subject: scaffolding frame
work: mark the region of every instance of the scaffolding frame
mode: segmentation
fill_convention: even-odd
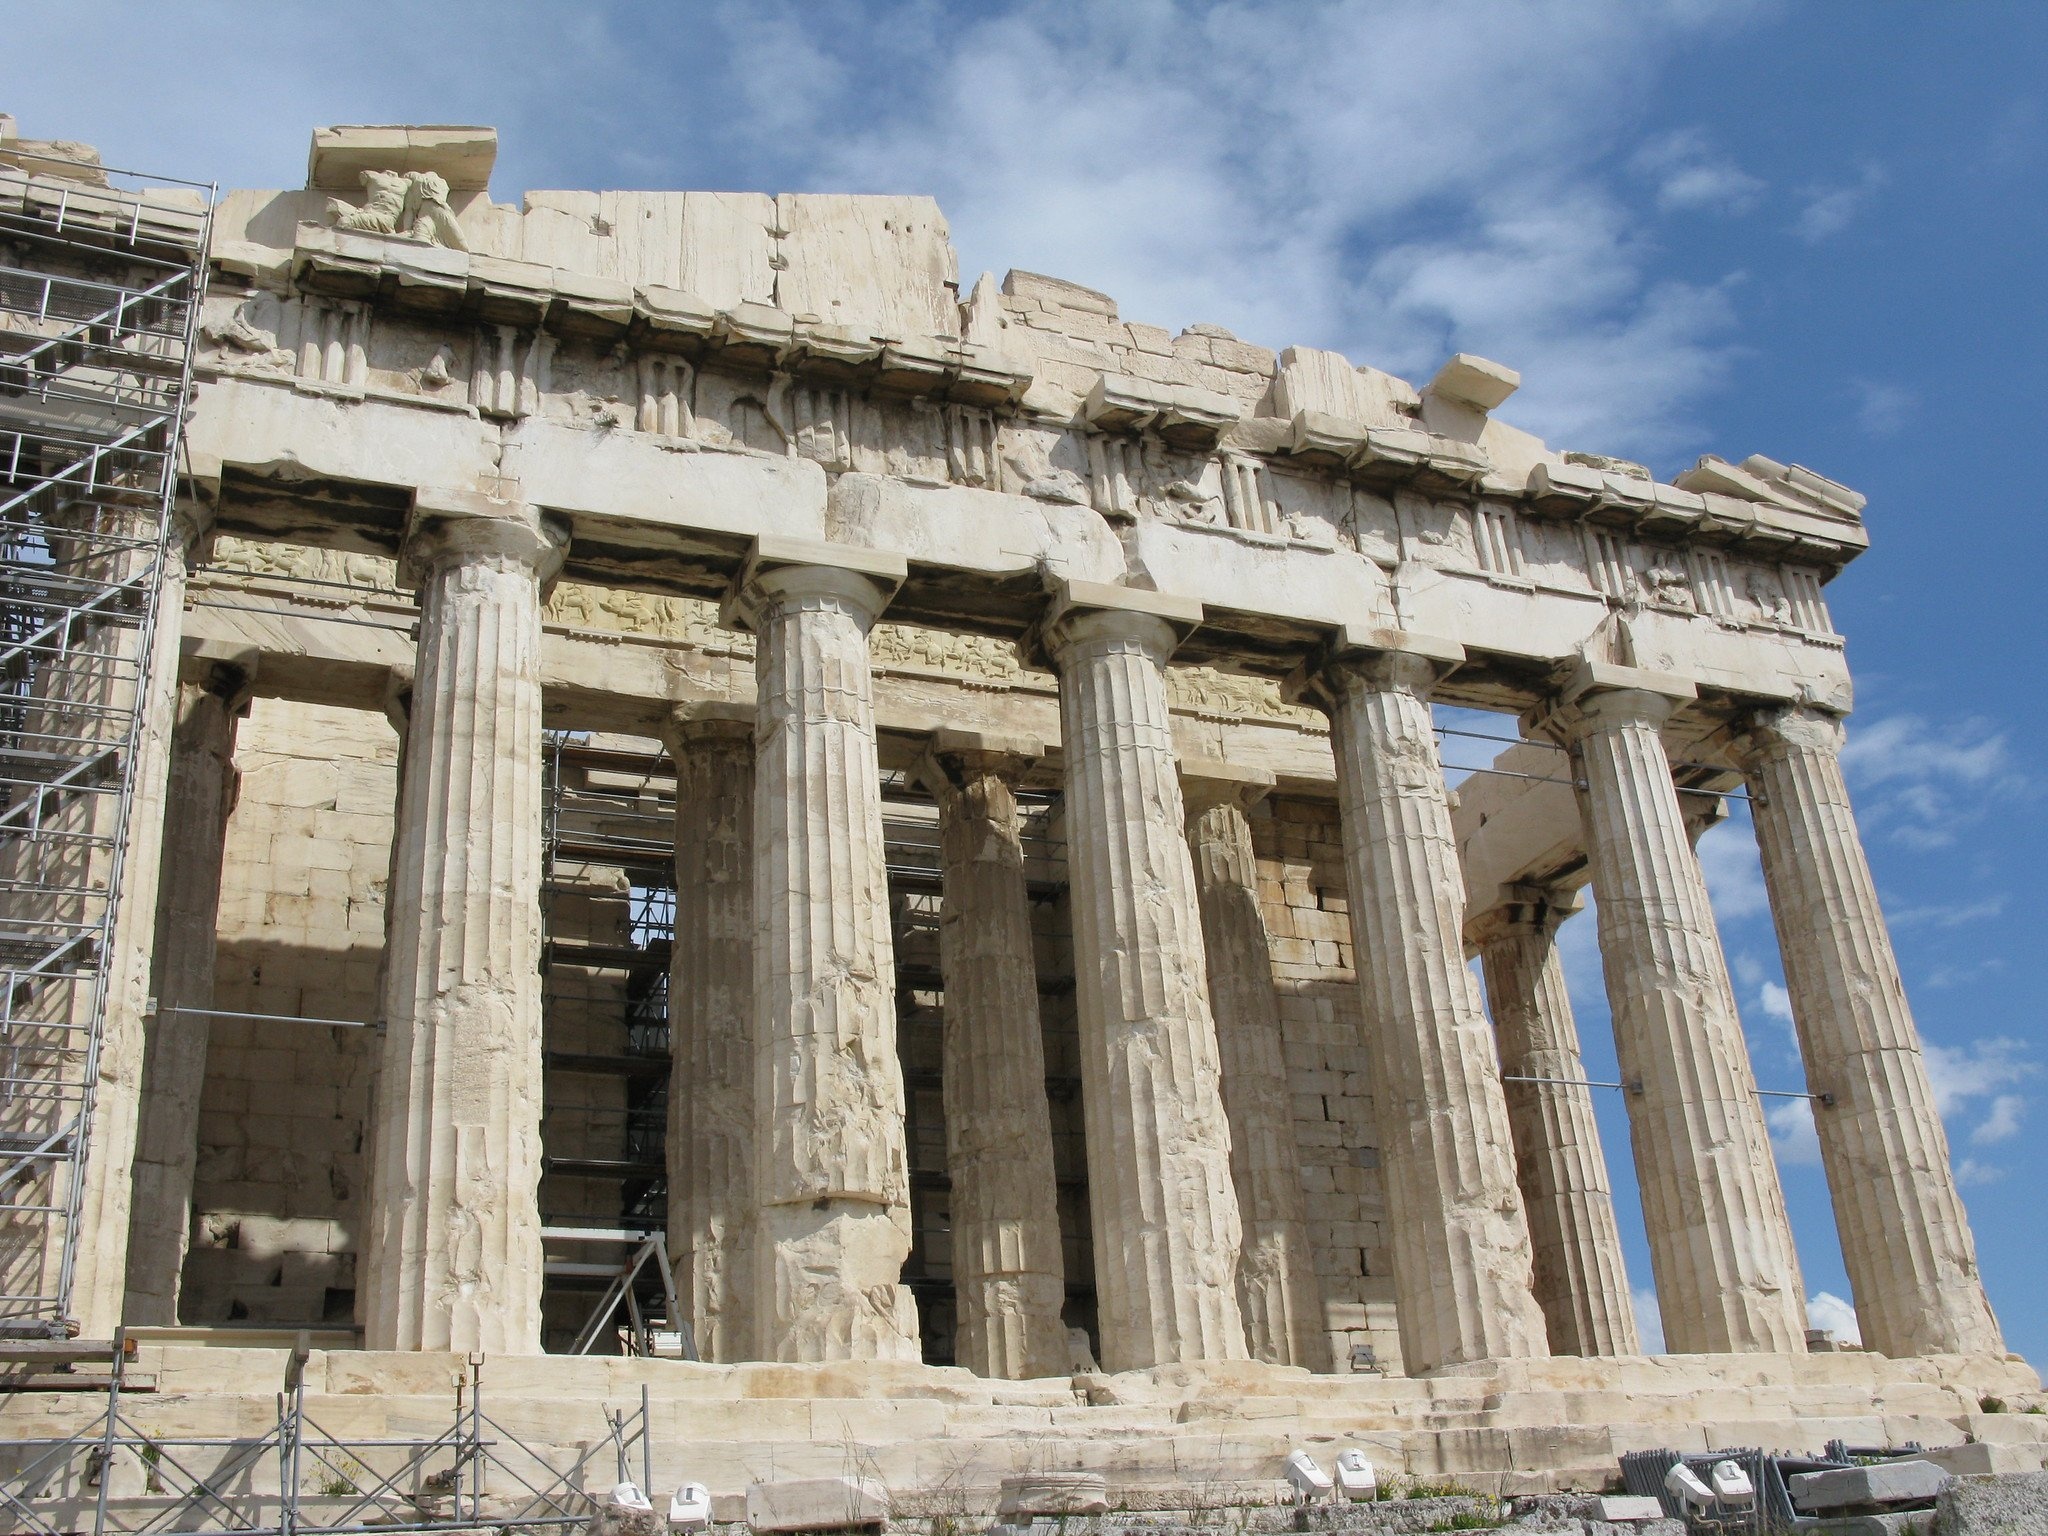
[[[178,475],[177,455],[191,381],[215,190],[212,185],[99,168],[14,148],[0,172],[0,1337],[67,1336],[85,1168],[92,1140],[108,994],[141,742],[155,685],[151,675]]]

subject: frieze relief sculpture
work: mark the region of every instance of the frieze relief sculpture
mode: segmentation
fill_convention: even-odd
[[[446,180],[434,172],[399,173],[367,169],[361,175],[368,197],[360,209],[338,199],[329,199],[328,213],[337,229],[397,236],[467,252],[467,242],[449,202],[450,189]]]

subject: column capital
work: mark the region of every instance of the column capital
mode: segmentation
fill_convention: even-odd
[[[699,700],[673,703],[661,722],[661,739],[672,755],[679,755],[683,747],[704,741],[752,739],[757,711],[753,705],[724,700]]]
[[[1376,691],[1399,690],[1426,700],[1438,684],[1467,659],[1463,645],[1452,639],[1391,628],[1344,624],[1331,633],[1282,684],[1282,693],[1290,700],[1329,706],[1338,696],[1347,678],[1360,678]]]
[[[399,565],[402,580],[417,587],[445,566],[475,560],[496,559],[528,565],[545,588],[560,573],[570,539],[566,524],[529,504],[504,501],[468,492],[419,492],[401,546]]]
[[[1670,674],[1582,658],[1554,694],[1521,717],[1524,734],[1570,747],[1590,731],[1630,724],[1660,727],[1685,704],[1698,698],[1698,689],[1690,680]]]
[[[1503,937],[1533,933],[1554,934],[1566,919],[1584,910],[1583,891],[1558,887],[1515,883],[1498,886],[1496,903],[1469,915],[1464,926],[1465,943],[1478,948]]]
[[[754,631],[768,608],[787,599],[820,596],[840,598],[856,609],[864,630],[877,621],[907,577],[907,563],[900,554],[849,545],[764,535],[757,538],[742,569],[734,579],[721,604],[720,621],[728,627]]]
[[[1729,758],[1745,772],[1757,764],[1789,751],[1807,750],[1839,755],[1845,741],[1846,727],[1842,714],[1804,703],[1758,707],[1733,721],[1726,740]]]
[[[1241,810],[1247,810],[1271,793],[1275,785],[1275,775],[1269,770],[1235,764],[1215,759],[1184,757],[1179,760],[1182,792],[1187,818],[1191,823],[1208,810],[1220,805],[1234,804]]]
[[[945,728],[934,732],[910,773],[938,796],[964,786],[967,776],[989,774],[1000,778],[1014,788],[1021,778],[1046,755],[1046,744],[1034,736]]]
[[[1024,640],[1025,655],[1039,655],[1060,666],[1073,646],[1106,639],[1134,639],[1153,650],[1161,666],[1201,624],[1205,613],[1200,602],[1166,593],[1105,583],[1062,579],[1054,587],[1045,613]]]
[[[181,494],[175,501],[171,513],[171,524],[174,547],[190,565],[198,562],[201,550],[213,535],[217,518],[217,506],[212,502]]]

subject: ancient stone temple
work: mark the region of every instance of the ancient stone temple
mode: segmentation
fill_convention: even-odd
[[[108,1003],[84,1170],[108,1189],[80,1222],[62,1317],[91,1339],[131,1326],[167,1417],[271,1401],[282,1332],[309,1331],[314,1390],[392,1413],[446,1390],[449,1358],[486,1357],[518,1423],[647,1383],[676,1453],[723,1494],[767,1453],[832,1472],[856,1440],[903,1486],[934,1482],[931,1442],[981,1443],[975,1485],[1041,1465],[1185,1478],[1199,1441],[1223,1477],[1269,1477],[1293,1436],[1350,1435],[1411,1470],[1568,1480],[1641,1445],[1963,1435],[1982,1397],[2039,1391],[2000,1341],[1839,763],[1851,679],[1822,594],[1866,544],[1859,495],[1795,464],[1709,457],[1675,480],[1512,427],[1513,369],[1460,354],[1418,386],[1331,352],[1125,321],[1112,297],[1031,272],[962,281],[940,209],[922,197],[571,191],[493,202],[488,128],[320,128],[304,188],[229,192],[215,205],[148,696],[165,748],[140,764],[124,836],[158,895],[126,903],[113,940],[148,984]],[[1695,845],[1735,789],[1749,794],[1864,1350],[1810,1355],[1799,1262]],[[1625,1089],[1630,1142],[1602,1149],[1555,940],[1591,889]],[[1634,1165],[1670,1356],[1643,1357],[1609,1186],[1616,1157]],[[1449,790],[1434,705],[1496,712],[1502,761]]]

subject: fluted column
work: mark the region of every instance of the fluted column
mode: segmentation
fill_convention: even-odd
[[[1612,1200],[1611,1186],[1555,936],[1559,923],[1581,907],[1576,892],[1517,887],[1504,890],[1502,904],[1467,921],[1466,936],[1479,949],[1497,1041],[1507,1109],[1532,1243],[1534,1285],[1553,1353],[1584,1356],[1633,1355],[1641,1352]]]
[[[1547,1355],[1544,1321],[1532,1291],[1531,1253],[1494,1044],[1463,949],[1463,883],[1433,731],[1428,694],[1464,653],[1454,644],[1384,630],[1342,637],[1306,683],[1330,712],[1355,945],[1381,1148],[1404,1365],[1412,1375],[1473,1360]]]
[[[1783,1197],[1706,885],[1687,832],[1659,729],[1693,690],[1687,682],[1633,669],[1586,663],[1551,708],[1530,722],[1567,746],[1579,776],[1603,961],[1628,1107],[1645,1222],[1667,1343],[1673,1353],[1804,1352],[1804,1296]]]
[[[1271,787],[1271,776],[1244,769],[1232,775],[1222,764],[1184,764],[1183,791],[1219,1052],[1222,1094],[1230,1128],[1232,1172],[1243,1230],[1236,1289],[1253,1358],[1320,1371],[1332,1368],[1326,1319],[1312,1251],[1268,936],[1258,901],[1255,857],[1246,810]]]
[[[1032,931],[1015,792],[1018,777],[1039,753],[1038,743],[1014,744],[949,729],[936,734],[919,776],[938,799],[944,884],[940,934],[944,994],[943,1067],[958,1362],[981,1376],[1019,1378],[1065,1374],[1070,1358],[1062,1315],[1065,1285]]]
[[[717,704],[678,708],[665,732],[676,770],[676,909],[669,991],[671,1059],[667,1137],[668,1243],[676,1258],[679,1291],[688,1310],[700,1359],[724,1364],[754,1358],[755,1261],[754,906],[753,802],[755,767],[753,710]]]
[[[1749,783],[1756,830],[1809,1090],[1831,1096],[1813,1112],[1864,1346],[1894,1357],[1942,1353],[2003,1354],[2002,1334],[1986,1298],[1919,1039],[1853,814],[1839,759],[1844,732],[1838,718],[1815,709],[1784,708],[1755,715],[1734,744]]]
[[[903,561],[850,548],[762,539],[728,606],[729,616],[755,630],[758,697],[755,803],[757,1345],[763,1359],[920,1359],[915,1303],[899,1276],[911,1245],[903,1082],[896,1046],[895,984],[867,635],[903,575]]]
[[[1041,633],[1059,673],[1082,1073],[1102,1365],[1111,1372],[1183,1361],[1248,1357],[1234,1277],[1243,1235],[1230,1166],[1230,1130],[1222,1100],[1216,1031],[1207,998],[1205,955],[1165,688],[1165,663],[1183,633],[1200,620],[1200,606],[1152,593],[1072,582],[1057,600]]]
[[[180,684],[172,743],[155,928],[155,1010],[147,1034],[133,1179],[125,1319],[130,1324],[175,1325],[182,1269],[188,1246],[198,1129],[213,1004],[218,922],[226,828],[239,781],[233,760],[237,718],[247,707],[248,685],[256,660],[254,652],[232,661],[200,661],[193,679]]]
[[[385,1027],[368,1225],[366,1339],[370,1348],[539,1353],[542,1242],[537,1198],[542,1098],[540,885],[542,876],[541,592],[562,560],[564,537],[526,507],[478,500],[469,505],[419,509],[406,546],[406,566],[421,590],[419,638],[394,857],[384,1003]]]

